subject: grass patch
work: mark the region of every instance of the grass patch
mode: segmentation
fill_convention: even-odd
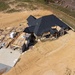
[[[8,4],[4,2],[0,1],[0,11],[3,11],[8,9],[9,8],[10,8]]]
[[[45,3],[45,0],[17,0],[15,1],[22,2],[28,2],[39,3],[43,3],[41,4]]]
[[[40,3],[45,4],[45,0],[35,0],[35,2],[39,2]]]
[[[33,10],[34,10],[38,9],[36,5],[35,6],[35,2],[34,5],[32,2],[31,4],[29,3],[25,4],[27,3],[21,3],[16,6],[18,9],[18,7],[22,8],[22,7],[26,9]]]
[[[15,1],[24,2],[32,2],[32,0],[17,0]]]

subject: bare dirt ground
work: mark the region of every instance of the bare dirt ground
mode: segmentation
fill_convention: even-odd
[[[68,34],[65,35],[54,41],[52,41],[40,42],[35,45],[34,48],[30,49],[22,55],[20,60],[15,67],[6,74],[4,75],[75,75],[75,34],[74,32],[70,30],[68,33]]]
[[[43,42],[39,42],[32,48],[31,48],[22,55],[20,60],[16,65],[16,66],[11,69],[8,73],[4,74],[5,75],[75,75],[75,34],[74,32],[70,30],[69,32],[68,30],[68,34],[65,35],[56,40],[52,41],[48,41],[50,40]],[[18,26],[20,23],[24,23],[25,22],[24,26],[26,26],[26,18],[31,14],[37,17],[39,17],[45,15],[52,14],[52,12],[45,10],[38,10],[34,11],[28,11],[16,13],[9,14],[5,14],[1,13],[0,16],[0,27],[2,28],[10,26]]]

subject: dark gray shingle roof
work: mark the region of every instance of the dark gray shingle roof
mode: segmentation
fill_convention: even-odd
[[[29,20],[28,23],[28,24],[32,24],[33,25],[29,25],[28,29],[29,31],[34,33],[38,36],[39,36],[46,32],[51,31],[51,27],[55,26],[59,26],[63,28],[64,26],[65,29],[69,28],[68,25],[67,25],[64,23],[54,15],[47,15],[49,16],[44,16],[40,18],[34,20],[30,22]],[[33,24],[33,22],[34,22],[34,23]]]

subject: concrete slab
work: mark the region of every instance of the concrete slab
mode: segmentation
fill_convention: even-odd
[[[3,48],[1,49],[0,50],[0,70],[6,69],[6,72],[10,70],[16,63],[18,60],[20,56],[21,55],[19,51],[16,50],[15,52],[14,50],[7,48],[8,49],[4,48]]]

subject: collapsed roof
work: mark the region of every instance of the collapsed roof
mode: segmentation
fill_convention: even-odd
[[[28,17],[27,21],[28,19],[28,26],[30,27],[25,28],[24,32],[31,33],[33,32],[34,33],[38,36],[41,36],[43,33],[51,31],[51,27],[56,26],[60,26],[61,28],[68,29],[70,27],[67,25],[59,19],[54,15],[46,15],[48,16],[44,16],[42,17],[37,19],[32,16]]]
[[[35,24],[35,22],[36,18],[34,16],[30,15],[27,19],[29,27],[30,26],[36,25]]]

